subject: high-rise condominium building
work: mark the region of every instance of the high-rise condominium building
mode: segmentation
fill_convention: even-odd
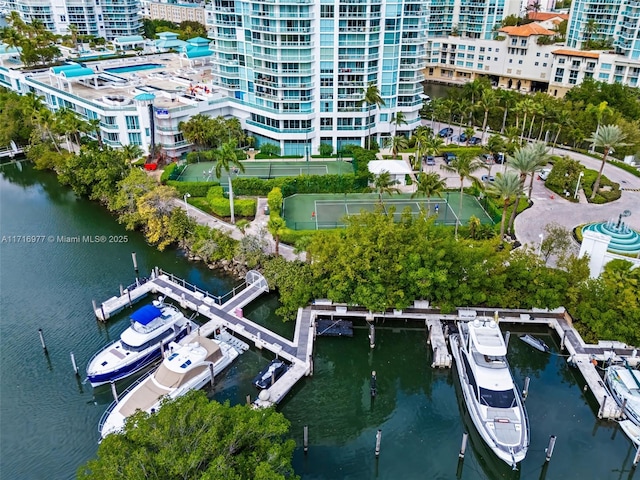
[[[379,139],[395,131],[394,120],[401,111],[407,124],[400,122],[396,131],[406,131],[419,125],[419,111],[422,106],[422,88],[428,8],[425,0],[393,0],[385,3],[380,0],[213,0],[209,16],[214,85],[231,93],[246,124],[258,141],[281,144],[286,154],[316,153],[320,143],[330,144],[337,150],[347,144],[363,145],[369,132]],[[362,102],[365,92],[370,85],[376,86],[384,103],[366,105]]]
[[[9,4],[10,9],[18,12],[24,21],[29,22],[37,19],[43,23],[49,31],[59,34],[67,34],[69,25],[73,24],[78,27],[78,33],[82,35],[93,35],[111,40],[117,37],[139,34],[141,28],[140,5],[139,0],[12,0]]]
[[[630,59],[640,59],[640,1],[636,0],[575,0],[572,4],[567,32],[567,46],[580,49],[587,41],[604,40],[609,40],[617,53],[621,54]]]

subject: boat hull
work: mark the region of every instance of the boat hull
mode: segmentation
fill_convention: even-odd
[[[638,426],[640,426],[640,388],[636,385],[631,376],[633,374],[640,383],[640,371],[629,369],[623,366],[615,365],[607,368],[605,375],[606,382],[609,389],[618,405],[624,406],[624,413],[628,419]],[[623,381],[622,377],[627,379]]]
[[[497,457],[508,465],[512,467],[521,462],[526,456],[528,445],[528,438],[525,436],[522,444],[514,448],[510,451],[508,448],[498,444],[494,436],[489,433],[485,419],[482,418],[479,407],[467,377],[462,361],[461,355],[465,355],[460,350],[460,339],[459,334],[454,334],[450,336],[451,348],[455,363],[466,408],[477,432],[485,443]],[[525,423],[523,435],[528,435],[527,432],[527,426]]]

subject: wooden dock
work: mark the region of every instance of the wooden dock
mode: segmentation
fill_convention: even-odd
[[[256,348],[270,350],[277,356],[291,363],[292,367],[268,389],[262,395],[260,406],[272,405],[279,402],[303,376],[310,374],[312,370],[313,330],[311,310],[299,310],[293,342],[244,317],[242,308],[268,290],[267,282],[261,274],[255,271],[248,272],[244,283],[225,296],[215,296],[183,280],[156,268],[152,273],[151,278],[143,282],[138,281],[123,291],[119,297],[112,297],[93,309],[96,317],[105,320],[151,293],[164,295],[178,303],[182,308],[191,310],[207,318],[207,322],[201,325],[180,343],[187,343],[197,335],[208,336],[217,335],[220,330],[232,332],[252,343]]]

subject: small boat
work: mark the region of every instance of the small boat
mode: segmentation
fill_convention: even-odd
[[[197,336],[193,341],[185,345],[180,345],[174,342],[170,344],[168,354],[159,367],[145,376],[126,390],[119,401],[112,403],[102,417],[99,424],[99,430],[102,438],[109,434],[121,431],[127,418],[139,410],[150,413],[157,411],[165,398],[174,399],[182,396],[192,390],[201,388],[211,381],[212,368],[214,377],[220,373],[244,352],[225,342],[220,340]]]
[[[530,441],[528,418],[518,390],[513,380],[506,358],[507,349],[498,325],[493,319],[487,317],[458,323],[458,333],[451,334],[450,339],[451,347],[467,410],[480,436],[497,457],[513,468],[525,458]]]
[[[258,389],[265,389],[269,387],[287,371],[290,366],[280,359],[275,359],[254,378],[253,383]]]
[[[545,342],[538,338],[528,334],[520,335],[519,339],[523,341],[539,351],[547,353],[550,352],[550,348]]]
[[[619,425],[632,442],[636,447],[640,447],[640,427],[629,420],[624,420],[619,422]]]
[[[191,330],[191,322],[174,306],[163,303],[162,296],[151,305],[147,305],[137,310],[130,316],[131,324],[120,336],[119,340],[108,345],[99,351],[92,357],[87,366],[87,378],[93,387],[98,386],[127,377],[145,368],[161,358],[162,348],[171,342],[180,340]]]
[[[621,408],[624,404],[624,413],[628,419],[640,427],[640,371],[632,368],[626,365],[612,365],[606,368],[605,379],[613,397]]]

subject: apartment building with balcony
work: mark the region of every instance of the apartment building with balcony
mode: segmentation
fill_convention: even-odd
[[[178,24],[184,21],[192,21],[200,23],[204,25],[206,21],[206,16],[204,3],[179,3],[157,2],[145,2],[143,9],[145,15],[152,19],[158,19],[167,20]]]
[[[234,113],[257,140],[258,145],[265,142],[277,144],[284,154],[316,153],[320,143],[331,144],[336,151],[348,144],[364,145],[369,132],[379,141],[395,130],[391,122],[397,112],[404,112],[407,124],[399,126],[398,131],[413,129],[420,124],[419,111],[422,105],[422,88],[427,22],[427,3],[422,0],[391,1],[384,3],[380,0],[274,0],[268,1],[246,0],[214,0],[208,12],[208,25],[214,53],[212,73],[214,86],[227,92],[235,99]],[[360,104],[369,84],[377,85],[385,106]]]
[[[23,20],[28,23],[34,20],[40,20],[47,29],[57,34],[69,34],[69,25],[73,24],[78,27],[78,33],[82,35],[93,35],[111,40],[117,37],[135,35],[139,33],[142,27],[139,0],[12,0],[8,7],[18,12]]]

